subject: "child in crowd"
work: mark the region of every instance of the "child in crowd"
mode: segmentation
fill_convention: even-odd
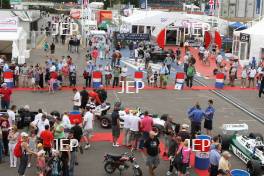
[[[14,167],[15,168],[17,163],[17,159],[14,155],[14,149],[16,144],[18,140],[19,132],[18,133],[17,128],[14,124],[13,128],[12,126],[8,136],[9,143],[9,147],[10,161],[10,168]]]
[[[36,131],[34,129],[30,129],[29,140],[29,147],[33,152],[37,151],[36,146],[36,139],[37,141]],[[30,168],[31,166],[32,155],[29,155],[29,156],[28,166],[26,167]]]
[[[46,163],[45,162],[45,152],[43,148],[43,146],[40,142],[37,146],[37,151],[38,149],[37,156],[37,163],[38,175],[40,176],[44,176],[45,172]]]
[[[154,87],[158,87],[158,83],[157,85],[158,79],[158,72],[156,70],[154,73]]]

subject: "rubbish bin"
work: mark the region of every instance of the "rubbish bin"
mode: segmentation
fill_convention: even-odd
[[[210,163],[209,156],[209,152],[196,151],[195,154],[195,168],[198,169],[203,170],[207,170],[209,167]],[[211,140],[211,137],[206,135],[199,135],[195,138],[197,139],[206,140]]]
[[[250,176],[250,174],[246,171],[239,169],[234,169],[230,171],[231,176]]]

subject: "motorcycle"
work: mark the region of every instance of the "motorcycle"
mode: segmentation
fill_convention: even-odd
[[[131,155],[128,155],[128,153],[120,154],[122,155],[107,154],[103,157],[105,158],[104,160],[105,164],[104,165],[104,169],[106,173],[111,174],[115,172],[118,169],[120,173],[121,176],[123,171],[128,169],[129,167],[128,162],[130,162],[133,166],[132,165],[133,172],[133,176],[142,176],[142,171],[139,165],[137,164],[136,159],[134,155],[133,151],[131,151]]]

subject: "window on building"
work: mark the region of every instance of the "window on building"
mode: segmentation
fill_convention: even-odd
[[[139,28],[138,33],[144,33],[144,26],[138,26],[138,30]]]
[[[132,33],[137,33],[137,26],[133,25],[132,28]]]

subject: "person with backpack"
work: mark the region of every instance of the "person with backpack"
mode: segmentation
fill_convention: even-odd
[[[178,169],[179,171],[175,158],[176,151],[177,151],[181,143],[181,137],[179,136],[174,135],[171,140],[168,152],[168,155],[170,163],[169,169],[166,174],[168,176],[173,175],[173,171],[172,173],[174,166],[175,168],[177,173]]]
[[[9,144],[8,143],[9,147],[10,163],[10,168],[14,167],[15,168],[17,163],[17,159],[14,154],[14,149],[17,142],[18,136],[19,136],[19,132],[17,131],[17,127],[14,125],[11,129],[8,136]]]
[[[187,87],[188,87],[192,88],[193,84],[193,78],[196,72],[195,68],[192,63],[189,63],[189,65],[187,69],[187,77],[186,81],[187,83]]]
[[[37,156],[37,153],[32,151],[29,146],[28,142],[29,138],[28,140],[29,135],[27,133],[23,132],[21,134],[21,139],[19,139],[15,147],[14,151],[14,155],[18,158],[20,158],[20,162],[19,166],[18,171],[19,176],[21,176],[25,175],[25,172],[28,164],[29,154],[31,154]]]
[[[182,147],[180,147],[181,149],[182,160],[179,168],[179,172],[178,174],[179,176],[186,175],[188,167],[190,166],[190,161],[191,149],[187,146],[189,146],[189,140],[185,140],[182,145]]]

